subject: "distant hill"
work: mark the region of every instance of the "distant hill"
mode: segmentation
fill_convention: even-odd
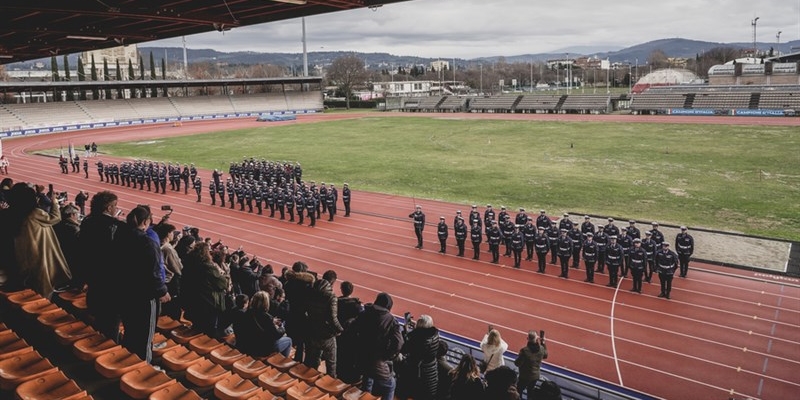
[[[508,63],[540,61],[567,57],[594,56],[603,59],[607,58],[612,62],[637,62],[644,65],[652,52],[656,50],[661,50],[670,57],[683,57],[690,58],[717,47],[751,48],[752,43],[718,43],[679,38],[671,38],[652,41],[620,49],[608,46],[604,51],[597,47],[583,46],[572,46],[552,52],[545,53],[483,57],[466,60],[456,58],[458,65],[494,62],[502,58]],[[209,62],[219,62],[234,65],[271,64],[295,69],[302,68],[302,53],[225,52],[212,49],[187,49],[188,63]],[[385,53],[356,53],[372,69],[390,68],[393,66],[426,65],[438,59],[413,56],[404,56]],[[166,56],[170,62],[183,61],[183,49],[178,47],[154,47],[140,46],[139,49],[145,62],[149,59],[148,54],[152,52],[157,61]],[[329,65],[334,59],[353,52],[324,51],[309,53],[309,65]],[[766,50],[774,46],[776,52],[791,53],[793,47],[800,50],[800,39],[791,42],[781,43],[779,47],[774,43],[758,43],[759,49]],[[50,63],[49,57],[20,63],[13,63],[6,66],[7,70],[19,69],[24,70],[32,69],[35,62],[42,62],[48,70]],[[75,66],[77,61],[77,55],[69,55],[70,65]],[[63,57],[58,56],[59,66],[63,61]]]

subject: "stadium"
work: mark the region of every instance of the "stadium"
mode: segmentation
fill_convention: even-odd
[[[360,300],[369,304],[379,292],[389,292],[395,299],[393,314],[402,322],[402,312],[432,315],[449,347],[448,360],[455,366],[463,353],[483,358],[479,343],[489,324],[499,328],[508,344],[505,364],[511,366],[530,329],[546,329],[550,354],[542,373],[561,387],[563,399],[713,398],[791,398],[800,385],[797,378],[800,295],[798,248],[795,228],[783,226],[793,221],[792,191],[797,189],[796,156],[791,155],[800,108],[800,74],[784,67],[779,84],[765,69],[759,83],[744,84],[736,79],[753,75],[741,66],[719,85],[681,85],[694,79],[657,71],[639,82],[648,89],[628,95],[503,95],[483,97],[438,96],[398,99],[396,112],[325,113],[320,78],[286,78],[160,82],[134,81],[119,83],[78,82],[5,84],[6,92],[121,90],[190,90],[192,86],[219,88],[219,95],[90,100],[0,105],[2,152],[10,161],[10,176],[16,182],[50,183],[67,193],[115,191],[122,209],[131,210],[138,204],[171,204],[175,226],[199,227],[203,235],[242,247],[278,268],[302,259],[315,271],[336,270],[340,279],[354,282]],[[373,398],[356,387],[293,366],[276,356],[236,364],[223,356],[237,352],[230,342],[219,342],[191,330],[186,320],[159,317],[155,342],[168,344],[153,361],[159,371],[117,350],[92,329],[84,293],[61,292],[49,300],[28,292],[3,291],[0,311],[0,398],[222,398]],[[452,237],[446,255],[436,253],[435,220],[477,204],[482,213],[487,203],[525,208],[533,216],[542,208],[557,222],[562,213],[604,225],[609,217],[620,221],[637,220],[643,231],[656,219],[670,242],[685,224],[699,242],[688,278],[677,280],[672,300],[657,299],[658,283],[648,284],[641,295],[628,292],[627,278],[614,288],[583,282],[583,269],[571,270],[570,280],[559,278],[553,264],[545,275],[536,274],[534,262],[515,270],[507,257],[499,265],[457,257]],[[302,161],[308,179],[353,186],[353,216],[307,227],[208,204],[205,187],[202,202],[176,191],[161,195],[99,181],[92,163],[88,173],[58,175],[57,153],[97,142],[103,162],[123,163],[134,158],[197,164],[203,184],[211,181],[211,172],[243,157]],[[781,214],[768,222],[771,232],[747,227],[763,215],[745,216],[746,208],[711,214],[662,214],[643,203],[613,205],[616,196],[650,196],[641,192],[597,189],[585,196],[610,199],[593,203],[570,201],[591,186],[579,176],[592,166],[619,174],[647,160],[619,166],[610,154],[637,152],[634,145],[607,144],[594,137],[632,130],[610,140],[626,142],[657,125],[672,147],[642,139],[640,153],[658,153],[657,167],[642,174],[671,181],[667,189],[678,201],[660,208],[680,209],[687,200],[699,208],[707,196],[671,182],[704,174],[678,165],[674,176],[667,170],[680,163],[712,171],[715,180],[737,181],[773,194]],[[712,152],[700,131],[712,141],[746,137],[757,127],[772,138],[776,163],[747,180],[695,161],[750,157]],[[559,183],[522,169],[527,182],[518,194],[488,181],[519,179],[500,170],[447,177],[472,167],[461,162],[468,157],[521,159],[535,150],[545,159],[533,165],[546,175],[573,162],[582,171],[558,176],[578,182],[578,187],[549,195]],[[373,3],[343,1],[301,10],[290,4],[270,5],[283,13],[240,23],[247,24],[366,6]],[[424,250],[414,249],[409,213],[419,204],[428,216]],[[294,389],[269,386],[276,370],[295,378]],[[148,19],[153,31],[181,21],[178,16]],[[19,57],[38,57],[49,49],[31,44]],[[655,185],[640,178],[621,183],[620,188]],[[113,26],[132,16],[102,13]],[[192,2],[199,13],[212,13],[204,2]],[[736,249],[755,256],[731,255],[718,249]],[[411,155],[422,146],[435,148],[431,154]],[[476,181],[465,193],[449,188]],[[185,33],[205,30],[186,21]],[[106,45],[86,40],[84,50]],[[395,147],[396,159],[380,147]],[[690,150],[685,159],[667,157]],[[75,19],[87,10],[71,10]],[[758,138],[742,146],[757,146]]]

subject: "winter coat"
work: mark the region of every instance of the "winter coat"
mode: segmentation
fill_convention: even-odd
[[[235,321],[233,326],[236,337],[236,345],[237,349],[244,353],[253,357],[264,357],[274,352],[276,341],[284,335],[283,328],[280,328],[274,324],[272,315],[260,310],[249,309]]]
[[[380,380],[389,380],[393,375],[390,362],[399,352],[403,344],[403,340],[398,323],[388,309],[372,304],[366,304],[364,312],[357,317],[352,326],[357,341],[360,345],[358,353],[358,364],[363,374],[367,377]]]
[[[227,279],[216,265],[211,262],[202,262],[198,260],[188,260],[189,262],[185,264],[182,272],[181,293],[183,307],[186,312],[189,319],[202,313],[214,313],[219,314],[225,311],[226,305]]]
[[[438,329],[434,327],[428,328],[418,328],[411,330],[401,352],[405,355],[404,368],[398,381],[398,387],[402,386],[406,389],[408,394],[416,400],[432,400],[436,396],[438,384],[437,353],[439,345],[439,338]]]
[[[314,340],[322,340],[332,338],[344,331],[337,318],[338,301],[329,282],[324,279],[319,279],[313,283],[307,303],[306,313],[309,325],[308,338]]]
[[[487,343],[488,334],[485,334],[480,344],[480,346],[484,355],[484,361],[487,362],[486,372],[490,371],[504,365],[503,355],[508,348],[508,344],[504,340],[500,339],[500,344],[497,346],[492,346]]]
[[[61,221],[59,207],[51,207],[50,213],[46,212],[39,208],[34,208],[23,221],[20,230],[14,240],[16,261],[21,275],[26,281],[26,285],[45,297],[50,297],[53,288],[67,284],[72,276],[53,227]]]
[[[519,378],[520,386],[525,387],[530,383],[535,382],[540,378],[540,370],[542,360],[547,358],[548,354],[546,346],[545,344],[539,345],[538,344],[529,342],[526,347],[525,347],[520,350],[517,358],[514,362],[519,370]]]

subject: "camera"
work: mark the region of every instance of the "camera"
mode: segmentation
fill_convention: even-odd
[[[60,192],[56,194],[56,199],[60,206],[68,201],[68,194],[65,190],[64,192]]]
[[[172,207],[169,205],[162,205],[161,208],[162,211],[173,211]]]
[[[540,330],[539,334],[540,340],[541,343],[543,344],[545,340],[545,332],[544,330]]]

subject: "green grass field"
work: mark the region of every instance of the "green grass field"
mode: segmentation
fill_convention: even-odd
[[[800,241],[800,134],[795,127],[770,127],[670,124],[559,123],[528,121],[495,121],[373,116],[361,119],[274,127],[266,124],[259,128],[173,138],[152,142],[105,145],[101,151],[115,155],[166,161],[192,162],[202,167],[227,169],[228,162],[248,157],[300,161],[304,168],[304,179],[339,183],[346,181],[357,189],[465,203],[492,204],[533,209],[545,208],[554,216],[565,210],[717,229]]]

